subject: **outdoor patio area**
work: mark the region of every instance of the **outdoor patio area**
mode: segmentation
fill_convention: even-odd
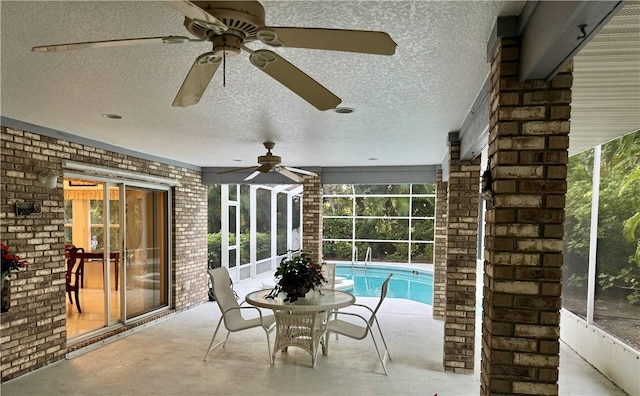
[[[389,375],[385,376],[370,338],[359,342],[342,336],[337,340],[332,336],[329,356],[319,356],[316,369],[311,368],[311,356],[298,348],[289,348],[288,352],[277,352],[274,366],[270,366],[264,332],[258,329],[232,333],[225,348],[219,348],[211,352],[205,363],[203,357],[220,315],[217,303],[210,302],[169,317],[161,322],[71,359],[62,361],[2,384],[2,395],[212,395],[423,395],[478,395],[480,390],[479,371],[480,348],[476,349],[476,369],[473,375],[445,373],[442,366],[443,340],[443,322],[432,318],[431,306],[401,299],[387,298],[378,314],[393,360],[387,363]],[[561,342],[559,395],[626,395]],[[236,284],[235,289],[241,297],[261,287],[261,281],[272,277],[270,272],[261,277]],[[370,306],[378,301],[374,298],[357,298]]]

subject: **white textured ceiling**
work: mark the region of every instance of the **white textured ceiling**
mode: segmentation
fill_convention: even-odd
[[[144,153],[202,167],[238,167],[255,165],[257,156],[264,154],[263,141],[276,141],[275,154],[283,156],[283,164],[298,167],[423,165],[440,164],[445,156],[447,134],[460,128],[490,68],[485,59],[487,41],[497,16],[518,15],[524,2],[506,1],[263,1],[267,25],[374,30],[387,31],[398,45],[395,56],[384,56],[289,48],[272,49],[341,97],[342,105],[356,109],[349,115],[319,111],[251,65],[246,54],[227,60],[225,88],[220,68],[199,104],[184,109],[170,106],[195,57],[211,49],[208,43],[101,48],[53,53],[31,52],[33,46],[74,42],[188,34],[183,25],[183,16],[162,2],[43,2],[1,1],[1,116]],[[103,113],[120,114],[121,120],[105,119]]]

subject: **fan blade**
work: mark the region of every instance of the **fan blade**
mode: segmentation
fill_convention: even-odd
[[[188,1],[166,1],[163,3],[173,8],[184,15],[188,18],[213,31],[217,34],[221,34],[229,28],[226,25],[210,14],[192,2]]]
[[[387,33],[376,31],[348,30],[313,28],[267,27],[263,27],[257,32],[256,36],[259,40],[268,45],[289,47],[353,52],[383,55],[393,55],[397,45]]]
[[[286,177],[299,183],[303,181],[302,177],[301,177],[290,171],[285,168],[280,168],[276,171]]]
[[[290,167],[286,167],[286,165],[284,168],[290,171],[306,175],[311,176],[319,176],[314,172],[313,172],[302,169]]]
[[[201,55],[196,59],[181,86],[173,102],[172,106],[185,107],[198,103],[216,71],[221,63],[222,58],[211,52]]]
[[[248,181],[253,179],[258,176],[261,172],[258,170],[257,170],[250,175],[244,179],[244,181]]]
[[[87,42],[71,43],[54,45],[38,46],[32,48],[32,51],[41,52],[55,52],[91,48],[107,47],[146,44],[169,44],[182,43],[192,41],[197,41],[183,36],[167,36],[163,37],[136,38],[117,40],[111,40]]]
[[[277,54],[268,50],[257,50],[250,55],[250,59],[251,63],[307,101],[319,110],[325,110],[332,109],[341,103],[341,99],[309,76]]]
[[[226,170],[228,171],[217,172],[217,174],[222,175],[220,174],[225,174],[243,171],[248,170],[256,169],[258,167],[254,166],[250,166],[252,167],[234,168],[236,169]]]

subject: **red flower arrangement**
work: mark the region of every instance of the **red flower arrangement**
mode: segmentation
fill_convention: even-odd
[[[27,264],[27,260],[21,260],[19,256],[16,255],[9,252],[9,247],[2,243],[0,243],[2,259],[1,268],[2,281],[9,278],[13,274],[26,269]]]

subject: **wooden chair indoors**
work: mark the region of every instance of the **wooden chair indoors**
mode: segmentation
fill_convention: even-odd
[[[81,284],[80,279],[82,278],[84,269],[84,248],[71,246],[66,248],[65,247],[66,267],[66,273],[65,277],[66,283],[66,291],[68,294],[70,303],[73,304],[72,291],[75,295],[75,303],[79,313],[82,313],[79,298],[79,291]]]

